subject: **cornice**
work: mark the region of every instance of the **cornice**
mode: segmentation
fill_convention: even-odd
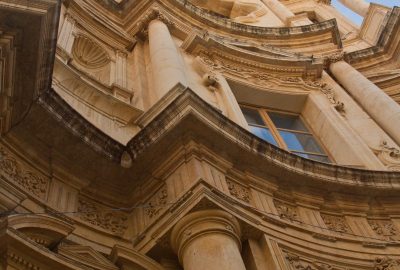
[[[215,55],[221,58],[234,62],[239,66],[245,66],[255,68],[261,71],[262,70],[267,73],[289,73],[291,77],[317,78],[321,76],[323,64],[322,59],[317,59],[310,57],[301,56],[285,52],[274,51],[274,54],[263,54],[246,50],[226,43],[208,35],[202,35],[196,32],[192,32],[181,46],[185,51],[195,56],[202,55],[211,58]]]
[[[49,112],[55,119],[63,124],[68,130],[87,144],[93,149],[113,161],[119,163],[124,150],[124,146],[109,137],[86,120],[78,113],[69,106],[54,90],[50,90],[40,97],[39,104]]]
[[[360,65],[363,62],[369,62],[374,60],[372,59],[377,59],[381,63],[383,59],[390,60],[394,55],[387,55],[391,50],[393,54],[396,49],[392,49],[400,46],[400,44],[395,42],[396,37],[398,37],[398,31],[400,27],[400,7],[394,7],[390,14],[389,18],[376,44],[368,48],[348,53],[345,54],[345,59],[347,63]],[[383,54],[385,57],[383,58]]]

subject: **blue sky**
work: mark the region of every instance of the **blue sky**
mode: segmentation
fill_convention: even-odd
[[[361,25],[362,21],[362,17],[355,13],[350,10],[344,6],[337,0],[332,0],[332,5],[342,12],[342,14],[343,14],[349,18],[358,25]],[[400,6],[400,1],[398,0],[377,0],[373,1],[369,0],[364,0],[367,2],[373,2],[379,4],[385,5],[391,7],[396,6]]]

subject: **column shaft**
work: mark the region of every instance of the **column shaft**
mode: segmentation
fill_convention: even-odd
[[[298,26],[312,24],[312,23],[308,18],[304,18],[304,16],[297,16],[278,0],[262,0],[263,3],[281,20],[285,25],[294,26]]]
[[[240,227],[237,220],[231,215],[221,210],[204,210],[189,214],[179,221],[175,226],[171,235],[171,242],[174,249],[177,252],[179,259],[185,270],[246,270],[240,251],[241,245],[239,234],[240,234]]]
[[[396,143],[400,145],[400,106],[384,92],[349,64],[343,61],[330,64],[330,70],[334,76],[373,119],[391,136]]]
[[[150,22],[148,29],[149,41],[150,56],[153,78],[153,85],[156,96],[160,98],[166,94],[170,89],[178,83],[182,83],[183,85],[187,85],[185,73],[184,71],[183,60],[178,52],[175,44],[166,25],[161,21],[156,19]]]
[[[363,17],[365,17],[369,9],[369,5],[371,5],[363,0],[339,0],[343,5],[349,8],[349,9]]]

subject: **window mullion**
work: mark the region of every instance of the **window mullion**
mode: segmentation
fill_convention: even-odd
[[[268,115],[266,111],[262,109],[258,109],[259,112],[266,125],[270,130],[276,141],[280,147],[286,150],[288,150],[288,148],[282,137],[280,136],[278,131],[277,129]]]

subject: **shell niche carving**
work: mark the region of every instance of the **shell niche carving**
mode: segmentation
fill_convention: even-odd
[[[73,48],[73,52],[74,60],[88,68],[99,68],[104,66],[110,62],[110,58],[107,52],[95,42],[87,37],[83,36],[78,36],[75,40]]]

